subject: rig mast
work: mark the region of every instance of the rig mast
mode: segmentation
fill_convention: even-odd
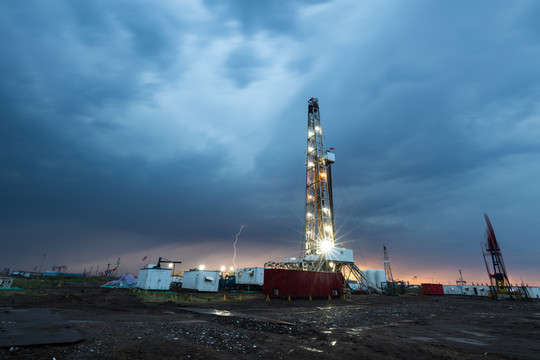
[[[319,255],[324,251],[334,248],[335,243],[332,198],[331,191],[329,185],[331,173],[330,168],[335,161],[335,157],[334,153],[324,150],[323,143],[322,128],[320,118],[319,107],[317,98],[311,98],[308,102],[307,154],[306,167],[306,186],[305,237],[303,246],[304,258],[313,255]]]
[[[512,298],[514,296],[512,287],[508,278],[500,247],[497,241],[490,221],[486,213],[484,215],[487,226],[486,233],[485,251],[483,253],[487,271],[490,279],[491,289],[491,297],[496,299],[499,295]],[[493,274],[490,270],[486,257],[491,257],[492,262]]]
[[[383,260],[384,264],[384,268],[386,277],[386,281],[389,283],[393,283],[394,282],[389,259],[387,254],[387,250],[385,245],[383,245],[384,254],[384,258]]]
[[[382,291],[373,283],[364,274],[354,263],[353,250],[335,247],[335,241],[331,167],[335,160],[335,154],[331,151],[324,150],[318,98],[311,98],[308,102],[308,116],[307,139],[305,214],[305,230],[301,257],[287,257],[284,262],[268,261],[265,266],[295,270],[326,272],[340,272],[344,275],[345,287],[350,278],[355,278],[359,283],[363,283],[366,287],[367,292],[375,291],[381,293]]]

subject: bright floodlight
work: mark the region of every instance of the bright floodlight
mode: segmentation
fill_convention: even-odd
[[[169,268],[173,268],[173,263],[169,263]]]
[[[320,243],[320,250],[324,253],[326,253],[332,250],[334,246],[333,247],[333,242],[328,240],[325,240]]]
[[[230,271],[233,271],[234,269],[235,268],[231,266],[230,269]]]
[[[199,270],[204,270],[205,266],[206,265],[201,264],[199,268],[201,269]]]
[[[221,272],[224,272],[225,270],[225,266],[221,266]]]

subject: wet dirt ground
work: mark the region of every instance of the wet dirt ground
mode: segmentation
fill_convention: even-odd
[[[485,298],[453,296],[393,296],[357,294],[346,300],[313,299],[273,300],[266,302],[264,296],[251,296],[249,300],[237,300],[172,303],[144,303],[129,290],[102,288],[93,285],[83,286],[68,286],[62,288],[42,289],[32,296],[18,294],[0,297],[0,309],[49,308],[58,309],[70,327],[78,329],[86,339],[74,344],[26,346],[0,348],[0,359],[250,359],[415,359],[540,359],[540,301],[495,301]]]

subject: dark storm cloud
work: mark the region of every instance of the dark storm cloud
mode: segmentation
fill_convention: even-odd
[[[534,215],[539,197],[536,185],[540,128],[538,45],[540,5],[530,2],[397,3],[387,2],[192,2],[188,3],[72,2],[3,3],[0,13],[2,33],[0,67],[3,77],[0,86],[0,170],[2,239],[36,245],[37,253],[49,247],[69,255],[84,248],[81,261],[90,261],[128,247],[135,254],[173,247],[228,243],[245,223],[245,244],[268,251],[269,244],[289,249],[294,256],[302,241],[306,99],[319,96],[327,146],[336,146],[335,185],[336,223],[341,237],[376,265],[382,242],[413,263],[436,264],[442,248],[447,252],[445,267],[456,267],[456,258],[477,265],[483,226],[482,212],[488,211],[501,239],[518,238],[524,242],[506,246],[508,259],[532,266],[540,251],[534,243]],[[523,243],[531,246],[530,256],[521,255]]]
[[[233,52],[228,59],[226,64],[229,70],[230,76],[235,79],[239,87],[245,87],[255,80],[253,70],[264,66],[264,61],[258,59],[253,49],[249,47],[244,47]]]
[[[296,0],[284,2],[276,1],[271,1],[255,2],[247,0],[225,2],[209,0],[205,0],[205,4],[211,9],[217,11],[228,19],[234,20],[238,22],[245,33],[249,36],[251,36],[259,31],[268,31],[290,35],[298,30],[297,16],[302,7],[308,5],[314,5],[329,2],[326,0],[318,0],[314,1],[304,0]]]

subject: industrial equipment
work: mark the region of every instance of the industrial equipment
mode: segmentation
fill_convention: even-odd
[[[184,274],[182,286],[182,289],[186,289],[195,290],[203,292],[217,292],[219,287],[220,271],[202,270],[194,270],[190,271],[185,271]]]
[[[510,284],[500,248],[495,236],[493,228],[487,214],[483,214],[487,225],[485,237],[486,237],[485,246],[483,252],[484,260],[489,277],[491,286],[490,287],[490,294],[493,299],[504,298],[514,298],[519,292],[519,290],[514,290]],[[485,257],[491,257],[492,272]]]
[[[235,282],[237,286],[244,287],[251,287],[254,289],[262,287],[264,281],[264,277],[265,269],[261,267],[255,267],[253,268],[247,268],[237,269],[236,274],[236,278]]]
[[[324,150],[323,135],[318,102],[318,98],[310,98],[308,102],[308,110],[306,175],[305,216],[305,228],[302,252],[302,257],[291,257],[282,262],[268,262],[276,269],[303,270],[303,271],[343,273],[345,287],[350,277],[354,277],[358,282],[365,284],[367,291],[381,292],[380,286],[371,281],[358,269],[354,263],[353,250],[335,247],[335,240],[332,186],[332,175],[331,168],[335,161],[335,154],[330,150]]]
[[[138,288],[146,290],[170,290],[171,281],[172,269],[162,269],[153,267],[148,269],[148,267],[139,270],[137,285]]]
[[[158,262],[156,266],[156,268],[161,268],[162,266],[162,264],[167,264],[167,267],[173,269],[174,272],[175,263],[176,264],[180,264],[183,262],[181,261],[175,261],[166,259],[163,257],[159,257]]]
[[[67,267],[68,266],[64,265],[59,266],[53,265],[52,269],[53,273],[55,271],[59,273],[59,274],[63,274],[67,268]]]

